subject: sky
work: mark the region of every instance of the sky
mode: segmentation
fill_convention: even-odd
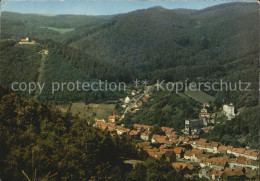
[[[10,0],[6,0],[1,3],[1,10],[6,11],[22,13],[28,13],[51,14],[55,15],[60,14],[65,14],[88,15],[110,15],[122,13],[125,13],[139,9],[143,9],[155,6],[161,6],[168,9],[184,8],[189,9],[201,9],[212,6],[229,2],[227,1],[194,1],[196,0],[190,1],[74,1],[70,0],[70,1],[66,0],[54,1],[32,1]]]

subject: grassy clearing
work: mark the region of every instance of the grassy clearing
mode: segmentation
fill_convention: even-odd
[[[214,97],[209,95],[204,92],[199,90],[193,91],[192,92],[189,88],[188,90],[184,92],[184,94],[190,97],[196,101],[202,103],[208,103],[209,101],[213,102],[215,98]]]
[[[114,113],[115,113],[115,104],[90,104],[84,105],[86,104],[82,102],[78,102],[76,103],[72,103],[71,110],[72,113],[74,114],[78,114],[80,118],[85,119],[89,119],[94,116],[95,117],[99,119],[105,119],[110,115]],[[61,111],[63,111],[64,112],[66,108],[62,107],[60,107]]]
[[[62,34],[70,32],[75,30],[75,28],[61,28],[47,27],[40,27],[42,28],[46,28],[50,30],[56,31]]]

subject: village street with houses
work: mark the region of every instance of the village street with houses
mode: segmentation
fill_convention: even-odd
[[[117,115],[110,115],[106,122],[105,119],[95,121],[93,126],[110,132],[110,135],[129,136],[138,142],[136,146],[139,151],[146,151],[149,156],[158,159],[164,159],[167,161],[171,162],[173,168],[179,172],[184,173],[186,179],[191,179],[195,177],[203,178],[209,180],[224,180],[230,178],[243,179],[255,179],[259,168],[258,161],[259,151],[254,149],[246,148],[236,148],[230,145],[223,145],[222,143],[210,141],[199,137],[199,132],[207,132],[215,128],[209,125],[215,124],[215,114],[206,112],[210,105],[208,103],[204,103],[197,119],[185,121],[185,129],[181,131],[181,132],[169,127],[160,127],[164,134],[162,135],[153,134],[152,129],[156,126],[151,126],[138,124],[134,124],[132,129],[127,128],[123,125],[117,125],[118,121],[123,119],[125,114],[131,112],[133,114],[141,108],[141,106],[151,99],[150,91],[152,87],[151,86],[143,92],[140,90],[133,90],[131,93],[132,97],[138,97],[131,100],[127,95],[122,105],[125,109],[124,113],[121,117]],[[235,117],[234,107],[231,103],[227,105],[223,105],[223,110],[222,114],[226,116],[229,121]],[[125,160],[125,163],[131,164],[134,168],[142,160]]]

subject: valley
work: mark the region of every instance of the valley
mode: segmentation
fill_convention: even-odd
[[[1,15],[0,68],[0,143],[0,174],[4,179],[23,180],[28,177],[51,180],[124,180],[128,181],[145,180],[257,180],[259,138],[258,134],[259,88],[259,49],[258,4],[251,2],[231,2],[201,9],[169,9],[159,6],[136,10],[120,14],[96,16],[63,14],[59,15],[26,14],[4,11]],[[250,83],[250,91],[237,90],[237,82]],[[158,82],[162,82],[163,89],[158,88]],[[205,84],[215,85],[209,89]],[[120,85],[124,85],[122,89],[115,89]],[[24,89],[18,90],[20,84]],[[220,90],[224,86],[228,89]]]

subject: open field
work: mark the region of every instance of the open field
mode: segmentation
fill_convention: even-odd
[[[75,28],[61,28],[47,27],[40,27],[42,28],[46,28],[50,30],[56,31],[62,34],[70,32],[75,30]]]
[[[113,104],[92,104],[84,105],[86,104],[82,102],[78,102],[76,103],[72,103],[70,110],[73,114],[78,114],[80,118],[85,119],[90,119],[90,117],[95,117],[99,119],[105,119],[110,115],[115,113],[115,105]],[[68,106],[59,106],[58,108],[63,112],[65,112],[68,110]]]
[[[204,92],[199,90],[193,91],[192,92],[189,88],[188,90],[184,92],[184,94],[190,97],[196,101],[202,103],[208,103],[210,100],[211,102],[214,101],[215,98],[214,97],[209,95]]]

